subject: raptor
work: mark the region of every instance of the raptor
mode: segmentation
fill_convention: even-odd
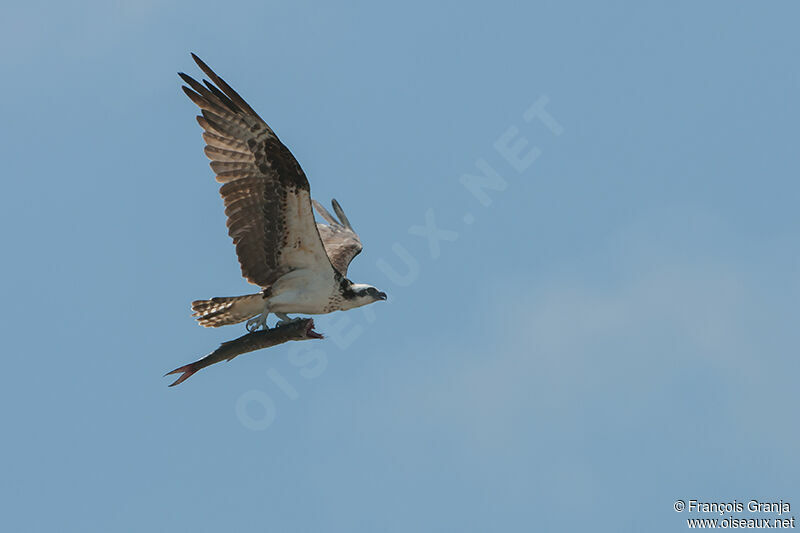
[[[199,82],[184,73],[178,74],[186,84],[181,89],[202,110],[197,120],[204,131],[205,151],[218,182],[222,183],[220,193],[224,201],[228,232],[233,241],[244,278],[261,289],[258,293],[231,297],[218,297],[192,302],[193,315],[201,326],[217,327],[246,321],[248,332],[267,328],[267,316],[274,312],[281,325],[290,321],[289,313],[322,314],[355,308],[386,299],[386,294],[371,285],[353,282],[346,277],[349,264],[362,250],[361,241],[338,202],[332,199],[333,215],[311,197],[308,179],[296,159],[267,124],[238,93],[193,53],[193,59],[209,79]],[[326,223],[317,223],[314,216],[315,209]]]

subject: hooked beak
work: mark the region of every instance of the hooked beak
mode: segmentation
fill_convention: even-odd
[[[387,301],[387,297],[386,293],[382,292],[378,292],[377,296],[379,300],[385,301],[386,299]]]

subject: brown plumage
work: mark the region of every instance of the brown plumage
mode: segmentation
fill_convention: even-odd
[[[196,56],[191,54],[197,64],[210,79],[199,82],[186,74],[178,73],[184,82],[183,91],[202,111],[196,120],[204,130],[205,153],[216,176],[224,203],[228,232],[234,243],[243,276],[262,289],[260,294],[192,301],[193,315],[203,327],[216,327],[246,321],[248,329],[265,328],[267,315],[271,312],[281,315],[292,313],[320,314],[362,306],[387,297],[369,285],[352,283],[346,276],[349,264],[362,248],[359,238],[336,200],[332,202],[334,216],[316,202],[316,209],[328,224],[315,222],[308,180],[298,162],[274,132],[243,98]]]
[[[260,293],[234,297],[216,297],[209,300],[197,300],[192,302],[193,315],[202,327],[217,327],[241,322],[251,317],[254,312],[259,312],[263,307],[263,296]]]
[[[338,202],[333,198],[332,206],[339,219],[334,218],[318,201],[312,200],[314,206],[318,213],[326,220],[328,224],[317,223],[317,228],[321,237],[327,254],[332,264],[342,275],[346,275],[350,263],[362,250],[363,246],[358,235],[354,230]]]
[[[334,211],[338,215],[339,221],[317,201],[312,199],[314,207],[327,224],[317,223],[317,227],[326,252],[333,266],[342,274],[346,275],[350,262],[362,251],[362,245],[358,235],[354,230],[338,202],[334,199],[332,203]],[[263,306],[263,298],[261,294],[233,297],[218,297],[207,300],[197,300],[192,303],[193,316],[197,319],[199,325],[206,327],[217,327],[234,324],[247,320]]]
[[[203,136],[207,144],[205,152],[221,186],[220,193],[224,200],[229,235],[233,240],[243,275],[249,282],[267,288],[279,277],[295,268],[313,267],[322,269],[331,267],[314,222],[308,180],[296,159],[265,122],[229,85],[196,56],[191,55],[210,80],[201,84],[186,74],[178,73],[188,86],[183,86],[184,93],[201,109],[202,115],[196,118],[205,131]]]

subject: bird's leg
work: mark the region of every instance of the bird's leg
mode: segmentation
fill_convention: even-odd
[[[288,324],[296,321],[301,320],[299,317],[294,319],[290,318],[286,313],[275,313],[279,320],[275,327],[280,326]]]
[[[254,332],[260,329],[269,329],[266,322],[269,312],[266,305],[265,306],[264,311],[260,314],[253,318],[249,319],[246,323],[246,327],[249,332]]]
[[[262,313],[253,318],[249,319],[246,323],[246,327],[249,332],[254,332],[260,329],[267,329],[266,320],[266,313]]]

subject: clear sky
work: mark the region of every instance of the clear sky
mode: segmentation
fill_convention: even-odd
[[[2,216],[3,371],[0,375],[2,530],[7,531],[365,531],[683,531],[687,514],[673,511],[674,500],[785,500],[800,516],[798,403],[799,175],[800,8],[789,2],[527,2],[391,2],[163,2],[27,2],[4,6],[0,24],[0,64],[3,74],[0,135],[5,187]],[[194,105],[181,93],[177,71],[200,75],[188,53],[193,50],[232,84],[270,124],[303,165],[317,199],[339,199],[367,247],[352,265],[350,277],[388,292],[389,302],[316,319],[327,340],[287,344],[208,368],[175,389],[163,374],[244,333],[243,325],[204,330],[190,318],[190,300],[247,293],[226,229],[220,197],[204,154]]]

